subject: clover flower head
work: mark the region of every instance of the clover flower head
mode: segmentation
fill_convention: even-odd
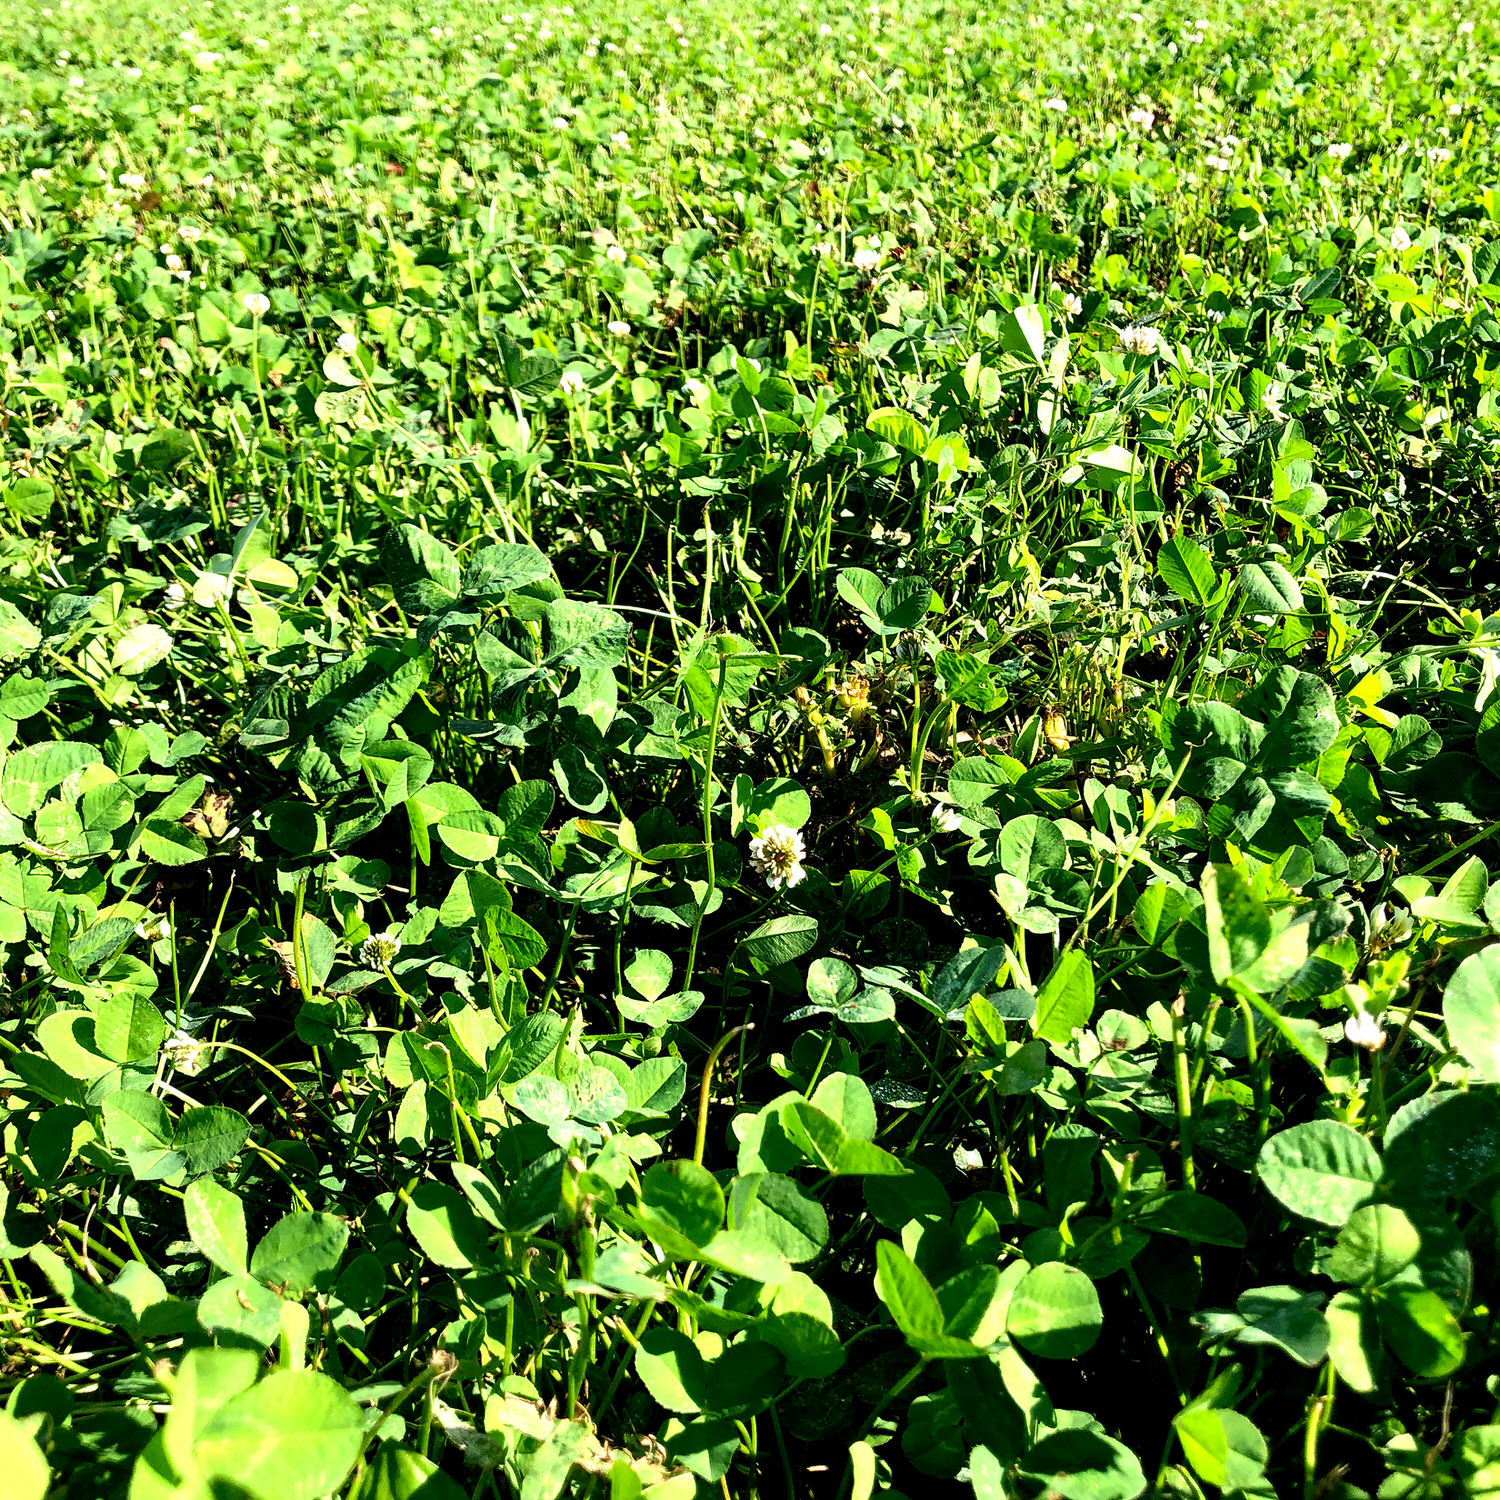
[[[203,1070],[204,1043],[179,1027],[163,1044],[162,1051],[169,1065],[177,1071],[194,1077]]]
[[[394,932],[388,930],[382,933],[372,933],[361,945],[359,952],[359,961],[366,969],[379,969],[388,966],[400,952],[402,944],[399,938]]]
[[[852,262],[855,269],[862,271],[870,271],[875,269],[880,265],[882,257],[880,249],[872,247],[861,247],[854,252]]]
[[[136,936],[148,942],[154,942],[167,939],[171,936],[171,923],[166,917],[149,914],[134,926]]]
[[[134,172],[121,173],[119,181],[122,187],[132,191],[142,191],[146,185],[146,178],[143,174]]]
[[[1130,325],[1119,331],[1119,340],[1121,348],[1128,354],[1147,357],[1156,355],[1160,344],[1160,336],[1156,329],[1143,325]]]
[[[1330,159],[1340,161],[1346,160],[1352,153],[1353,147],[1351,143],[1345,142],[1335,142],[1328,145],[1326,154]]]
[[[1058,96],[1044,100],[1041,108],[1061,114],[1066,113],[1068,108],[1066,101]]]
[[[258,292],[246,292],[241,297],[241,305],[254,317],[261,317],[269,310],[270,304],[268,297]]]
[[[1379,1051],[1386,1043],[1386,1034],[1380,1023],[1380,1017],[1360,1009],[1346,1020],[1344,1028],[1346,1039],[1356,1046],[1371,1052]]]
[[[795,887],[805,876],[805,845],[800,832],[785,825],[774,824],[766,827],[762,833],[750,840],[749,851],[751,865],[772,890]]]
[[[614,337],[627,337],[630,332],[630,324],[623,320],[615,319],[608,322],[607,327],[607,332]]]
[[[1072,292],[1068,292],[1063,295],[1062,303],[1064,311],[1068,318],[1075,319],[1082,315],[1084,305],[1081,297]]]
[[[1403,253],[1411,248],[1413,242],[1409,234],[1404,227],[1398,225],[1390,231],[1390,245],[1392,250],[1398,253]]]
[[[358,338],[353,332],[342,332],[336,342],[338,351],[346,355],[352,355],[358,347]]]
[[[1128,117],[1130,123],[1146,131],[1150,131],[1154,127],[1155,115],[1154,111],[1138,107],[1130,111]]]
[[[583,377],[578,371],[567,371],[562,374],[559,384],[561,392],[567,396],[576,396],[582,394],[585,388],[585,382]]]
[[[606,249],[605,253],[608,260],[617,264],[623,264],[628,257],[625,248],[617,244],[611,244]]]
[[[182,583],[175,580],[166,587],[164,594],[164,607],[170,611],[181,609],[186,600],[186,591]]]
[[[932,810],[931,821],[937,832],[947,834],[960,832],[963,818],[957,809],[946,804],[936,804]]]

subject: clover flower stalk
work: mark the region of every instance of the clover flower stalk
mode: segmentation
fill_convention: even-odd
[[[247,292],[240,298],[242,305],[252,318],[251,365],[259,404],[265,429],[268,433],[271,425],[265,399],[260,367],[259,333],[261,319],[271,306],[268,297],[261,292]]]
[[[774,824],[765,828],[761,834],[751,839],[749,849],[750,864],[772,890],[795,887],[806,875],[805,864],[806,852],[802,833],[786,825]]]

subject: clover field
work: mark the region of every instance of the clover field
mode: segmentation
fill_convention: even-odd
[[[1500,27],[1492,10],[1392,0],[1102,4],[691,0],[562,5],[15,0],[0,45],[0,1482],[6,1500],[617,1500],[1128,1499],[1473,1500],[1500,1495],[1500,488]]]

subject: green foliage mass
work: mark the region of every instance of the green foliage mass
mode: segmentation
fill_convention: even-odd
[[[1500,584],[1494,474],[1500,459],[1500,33],[1491,14],[1393,0],[1111,7],[688,0],[501,6],[18,0],[0,39],[0,1481],[5,1500],[583,1500],[1244,1497],[1469,1500],[1500,1494],[1495,1275],[1500,1188]]]

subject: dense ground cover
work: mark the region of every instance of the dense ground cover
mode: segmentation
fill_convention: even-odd
[[[991,8],[734,4],[222,6],[57,1],[20,10],[0,46],[0,944],[2,1489],[8,1495],[178,1497],[723,1496],[1482,1496],[1500,1492],[1493,1295],[1500,1178],[1500,630],[1494,466],[1500,455],[1500,65],[1494,21],[1436,5]]]

